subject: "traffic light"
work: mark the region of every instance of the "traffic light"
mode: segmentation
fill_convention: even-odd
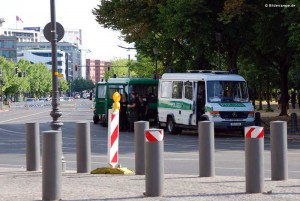
[[[110,71],[110,67],[111,67],[109,63],[107,65],[107,70]]]
[[[18,67],[15,67],[15,74],[18,74]]]
[[[75,64],[75,71],[78,71],[78,66],[79,65]]]

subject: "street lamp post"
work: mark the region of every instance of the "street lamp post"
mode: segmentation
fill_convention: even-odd
[[[0,72],[0,79],[1,91],[1,95],[0,110],[4,109],[3,108],[3,90],[2,89],[4,84],[3,79],[3,75],[1,71]]]
[[[57,57],[57,34],[56,27],[55,6],[55,0],[50,0],[51,18],[51,37],[52,57],[52,110],[50,113],[51,117],[52,115],[53,120],[50,124],[52,130],[61,130],[62,125],[64,124],[57,119],[62,115],[62,113],[59,109],[59,100],[58,102],[59,96],[58,88],[58,84]]]

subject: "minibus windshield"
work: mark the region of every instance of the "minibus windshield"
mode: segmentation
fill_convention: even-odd
[[[207,81],[207,101],[212,103],[215,102],[249,102],[249,97],[247,87],[247,85],[245,81]]]

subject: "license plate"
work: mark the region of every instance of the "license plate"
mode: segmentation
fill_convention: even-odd
[[[155,121],[155,119],[151,119],[150,117],[149,121]]]
[[[230,123],[231,126],[241,126],[241,123],[237,122],[233,123]]]

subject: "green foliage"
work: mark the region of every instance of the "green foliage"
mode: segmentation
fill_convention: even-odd
[[[59,88],[61,88],[61,91],[67,91],[69,89],[69,85],[68,81],[67,81],[64,79],[59,79]]]
[[[20,60],[17,64],[11,61],[7,61],[4,57],[0,57],[0,70],[2,73],[1,79],[3,83],[2,89],[4,94],[8,97],[17,94],[29,93],[28,95],[31,97],[37,97],[37,98],[46,96],[50,94],[52,90],[52,75],[51,70],[48,69],[46,65],[42,63],[32,64],[29,62],[24,60]],[[60,82],[64,92],[68,87],[68,85],[65,80]],[[15,72],[16,67],[18,68],[19,76]]]
[[[81,92],[85,90],[91,90],[95,88],[95,87],[94,83],[90,80],[86,80],[82,78],[78,78],[74,80],[71,84],[72,91],[79,92]]]

